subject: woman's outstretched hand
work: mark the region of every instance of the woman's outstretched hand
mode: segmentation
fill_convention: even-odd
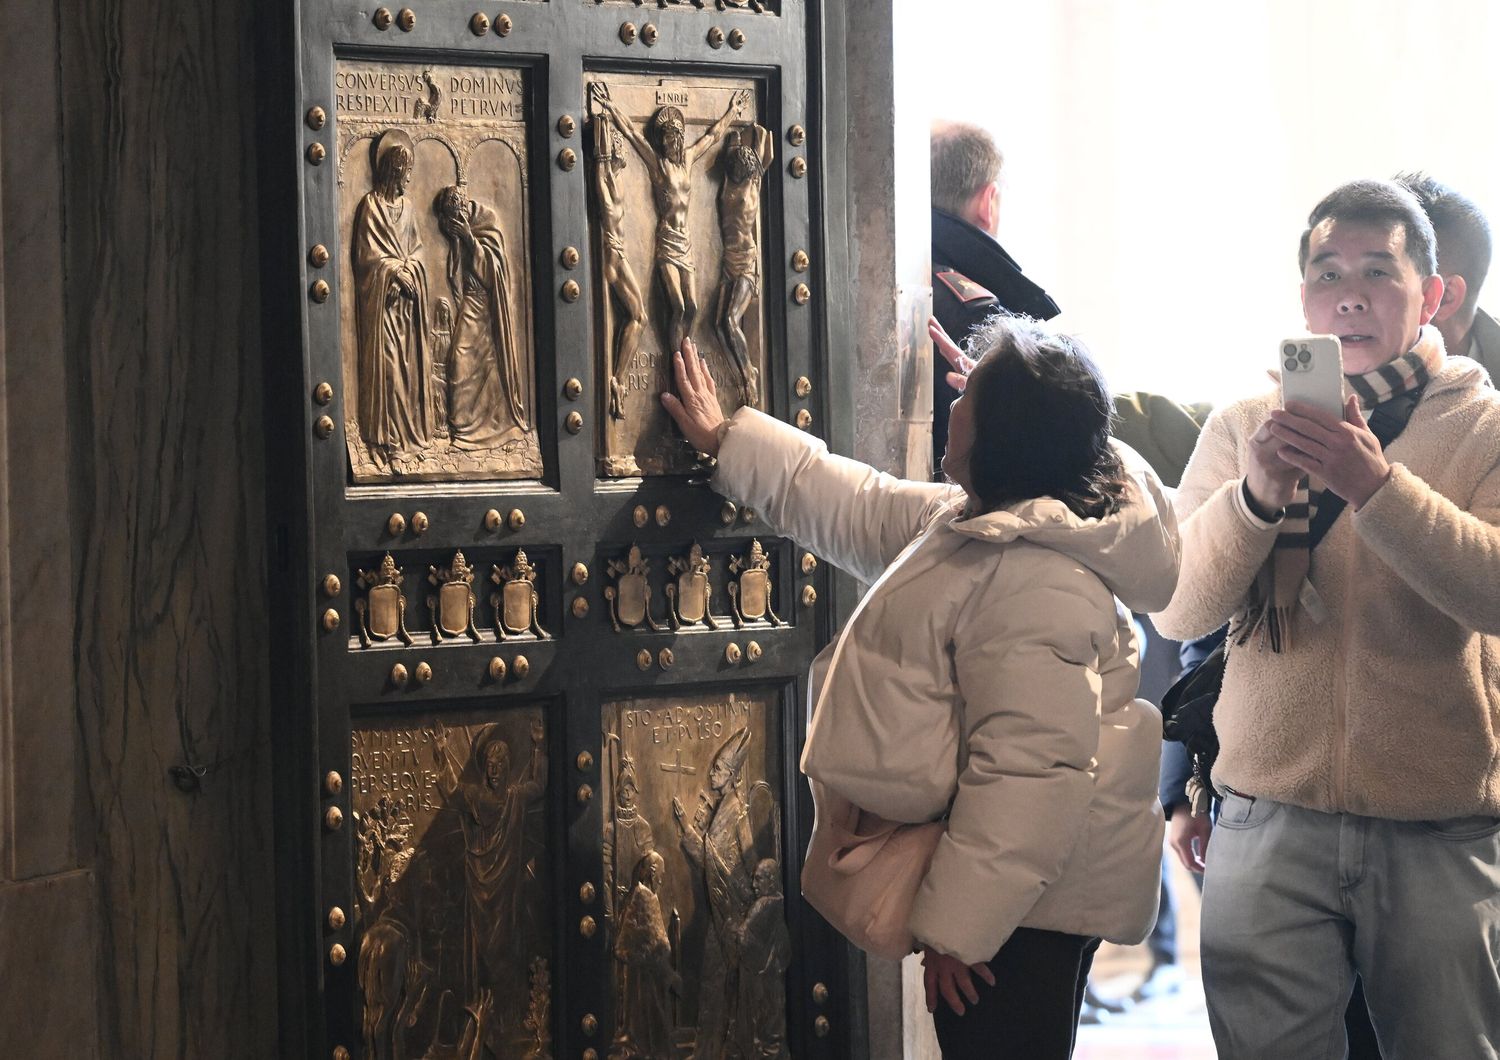
[[[929,1012],[935,1012],[940,994],[956,1015],[962,1016],[965,1012],[964,999],[971,1005],[977,1005],[979,997],[971,973],[993,987],[996,981],[994,975],[985,963],[966,965],[955,957],[940,953],[929,946],[924,946],[922,956],[926,1005]]]
[[[928,332],[934,343],[935,351],[947,361],[952,370],[946,374],[946,380],[953,389],[961,393],[965,390],[967,379],[975,364],[974,360],[963,353],[935,317],[929,317]]]
[[[662,403],[686,438],[696,449],[713,457],[717,456],[719,445],[718,429],[724,418],[717,398],[715,385],[691,338],[684,338],[681,351],[674,354],[673,369],[677,395],[665,391],[661,395]]]

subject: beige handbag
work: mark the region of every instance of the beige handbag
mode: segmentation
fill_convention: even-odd
[[[937,844],[947,826],[943,820],[917,824],[899,824],[866,812],[810,779],[815,811],[814,825],[801,876],[801,890],[808,903],[855,945],[875,956],[897,961],[913,951],[914,939],[907,925],[916,893],[928,870]]]

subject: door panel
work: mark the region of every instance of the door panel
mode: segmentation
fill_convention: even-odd
[[[706,484],[708,471],[659,409],[676,335],[691,334],[708,361],[726,414],[744,403],[817,431],[828,363],[821,344],[819,174],[806,134],[822,110],[807,88],[816,7],[801,3],[644,6],[564,0],[460,11],[445,4],[373,10],[342,0],[304,0],[295,27],[296,211],[296,283],[270,282],[271,301],[296,289],[298,328],[272,360],[272,465],[283,482],[275,525],[279,599],[302,601],[297,619],[278,624],[284,669],[277,737],[284,932],[283,1039],[295,1055],[374,1058],[846,1056],[850,1040],[828,986],[845,982],[844,948],[800,899],[797,884],[811,813],[799,772],[806,670],[828,631],[826,568]]]

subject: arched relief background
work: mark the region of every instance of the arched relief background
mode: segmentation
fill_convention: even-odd
[[[346,440],[354,483],[540,478],[543,464],[537,434],[528,155],[526,139],[527,73],[516,69],[341,61],[335,76],[339,179],[340,342],[343,355]],[[392,449],[362,419],[368,418],[360,370],[359,290],[353,259],[359,205],[375,186],[377,145],[390,129],[409,136],[415,156],[402,212],[412,210],[424,283],[426,352],[409,360],[427,364],[422,398],[429,404],[430,431],[425,439]],[[505,312],[497,321],[491,315],[483,281],[477,294],[467,291],[463,274],[450,274],[451,241],[440,223],[438,197],[450,186],[458,186],[477,208],[471,227],[492,248],[503,244]],[[468,362],[453,352],[467,334]],[[478,298],[465,325],[465,297]],[[496,385],[481,376],[493,371]]]

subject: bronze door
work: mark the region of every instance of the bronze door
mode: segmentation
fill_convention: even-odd
[[[709,360],[726,412],[747,403],[814,431],[824,418],[819,199],[816,5],[804,0],[635,3],[585,0],[374,8],[341,0],[304,0],[292,34],[279,132],[296,121],[296,168],[268,161],[267,197],[284,188],[286,234],[266,236],[273,476],[283,485],[271,514],[283,617],[277,719],[284,1051],[314,1057],[756,1057],[846,1055],[843,947],[801,902],[796,885],[811,811],[797,771],[807,667],[826,634],[826,571],[812,555],[705,486],[706,471],[660,410],[672,347],[690,334]]]

